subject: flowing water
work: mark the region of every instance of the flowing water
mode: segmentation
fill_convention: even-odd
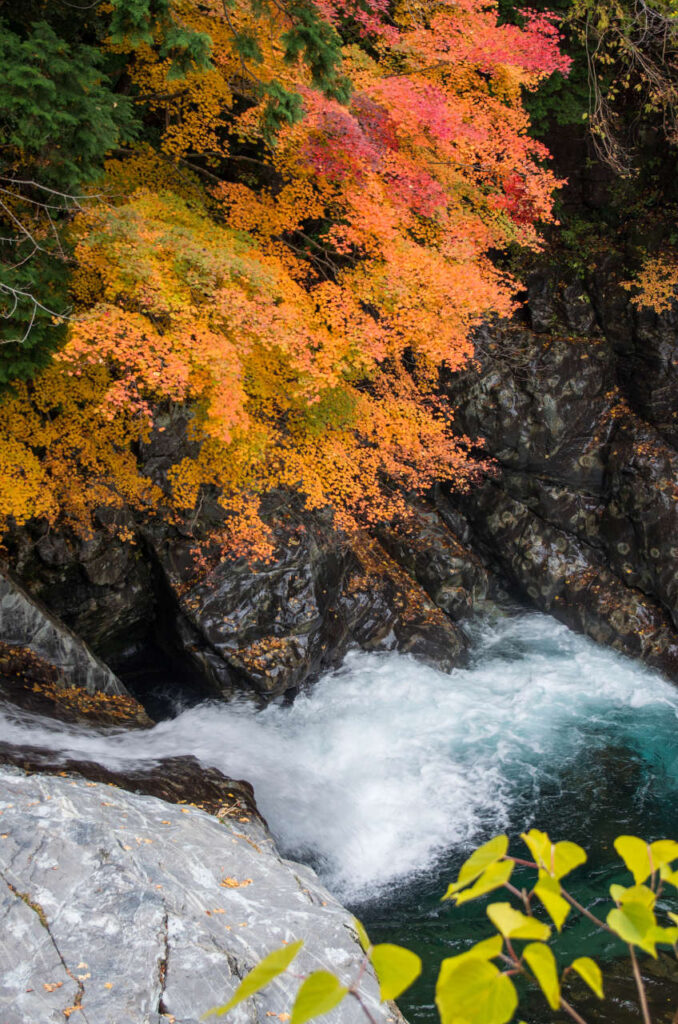
[[[0,739],[43,746],[112,766],[185,753],[253,783],[259,807],[286,853],[312,862],[330,888],[361,915],[376,939],[400,942],[418,950],[431,965],[490,932],[482,903],[454,911],[439,898],[472,846],[503,830],[515,836],[531,825],[579,842],[589,851],[598,892],[613,878],[611,839],[622,832],[678,837],[678,689],[646,668],[574,634],[547,616],[526,613],[476,625],[472,664],[447,675],[398,654],[351,654],[341,669],[325,677],[291,705],[275,704],[256,712],[250,704],[204,704],[183,711],[146,733],[92,733],[7,709],[0,718]],[[430,972],[402,1005],[412,1021],[435,1020]],[[565,932],[573,954],[611,951],[579,926]],[[584,883],[577,883],[580,899],[591,898]]]

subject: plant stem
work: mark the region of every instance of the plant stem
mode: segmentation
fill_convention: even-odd
[[[561,996],[560,1002],[561,1006],[573,1019],[578,1024],[586,1024],[586,1022],[570,1004]]]
[[[520,899],[524,902],[522,893],[514,886],[509,882],[505,882],[504,887],[508,889],[513,895]]]
[[[636,985],[638,991],[640,1004],[644,1022],[644,1024],[652,1024],[647,1001],[645,989],[640,972],[636,955],[633,946],[629,943],[629,949]]]
[[[359,992],[358,992],[353,989],[349,989],[349,994],[353,996],[358,1002],[366,1017],[367,1017],[371,1024],[376,1024],[375,1019],[365,1004]]]
[[[561,894],[571,905],[595,924],[602,929],[612,934],[614,934],[607,924],[599,919],[586,908],[583,906],[565,890],[561,886]]]

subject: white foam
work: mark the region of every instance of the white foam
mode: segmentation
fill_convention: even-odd
[[[38,745],[110,765],[188,753],[234,777],[246,778],[254,785],[259,807],[285,848],[298,856],[310,856],[319,864],[325,880],[346,899],[360,898],[430,865],[445,848],[469,841],[484,828],[504,828],[515,794],[543,772],[553,772],[588,747],[593,733],[610,736],[630,709],[647,709],[669,717],[672,730],[678,717],[678,690],[654,673],[571,632],[548,617],[534,614],[500,620],[477,630],[474,664],[447,675],[397,654],[350,654],[341,670],[325,677],[291,706],[272,705],[257,714],[249,704],[207,704],[188,710],[148,732],[96,733],[9,711],[0,716],[0,737],[11,742]]]

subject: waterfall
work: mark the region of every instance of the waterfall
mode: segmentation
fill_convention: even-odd
[[[439,863],[449,850],[467,846],[518,821],[519,827],[540,821],[540,800],[567,772],[594,764],[609,746],[629,745],[674,794],[678,786],[678,690],[657,674],[576,634],[544,615],[524,614],[475,625],[474,655],[469,666],[446,675],[405,655],[352,653],[339,670],[327,675],[289,706],[279,702],[257,712],[250,703],[206,703],[184,711],[146,732],[84,729],[5,707],[0,712],[0,738],[16,744],[37,745],[114,767],[188,753],[232,776],[252,781],[259,806],[284,851],[313,862],[327,884],[347,902],[374,897]]]

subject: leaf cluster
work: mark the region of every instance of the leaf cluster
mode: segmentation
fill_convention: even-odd
[[[520,997],[513,979],[521,975],[541,992],[550,1010],[564,1012],[578,1024],[586,1023],[563,995],[563,984],[573,971],[601,1001],[604,997],[601,967],[589,956],[579,956],[562,968],[553,949],[553,925],[559,935],[573,909],[627,945],[638,992],[640,1010],[645,1024],[651,1024],[646,995],[635,953],[641,950],[656,958],[658,945],[671,947],[678,958],[678,914],[668,912],[669,925],[659,925],[656,915],[657,903],[666,884],[678,890],[678,842],[664,839],[649,843],[631,835],[616,838],[615,848],[633,878],[633,886],[610,885],[610,895],[614,905],[604,921],[577,902],[561,881],[588,860],[584,849],[569,841],[552,842],[547,834],[533,828],[521,836],[533,860],[516,858],[508,854],[508,836],[497,836],[474,851],[461,867],[456,881],[450,884],[443,899],[458,905],[504,888],[512,900],[490,903],[485,911],[496,932],[460,954],[441,961],[434,997],[442,1024],[506,1024],[515,1019]],[[348,994],[356,998],[370,1018],[359,989],[366,965],[371,964],[379,983],[381,1000],[397,998],[420,976],[421,960],[409,950],[388,944],[372,946],[360,921],[354,922],[366,957],[354,984],[344,985],[326,971],[315,972],[302,982],[292,1012],[292,1024],[301,1024],[330,1010]],[[224,1015],[243,1000],[253,995],[284,971],[303,944],[297,943],[269,955],[246,977],[228,1003],[203,1015]],[[509,881],[518,865],[536,872],[534,887],[518,889]],[[551,924],[535,913],[535,896]]]

